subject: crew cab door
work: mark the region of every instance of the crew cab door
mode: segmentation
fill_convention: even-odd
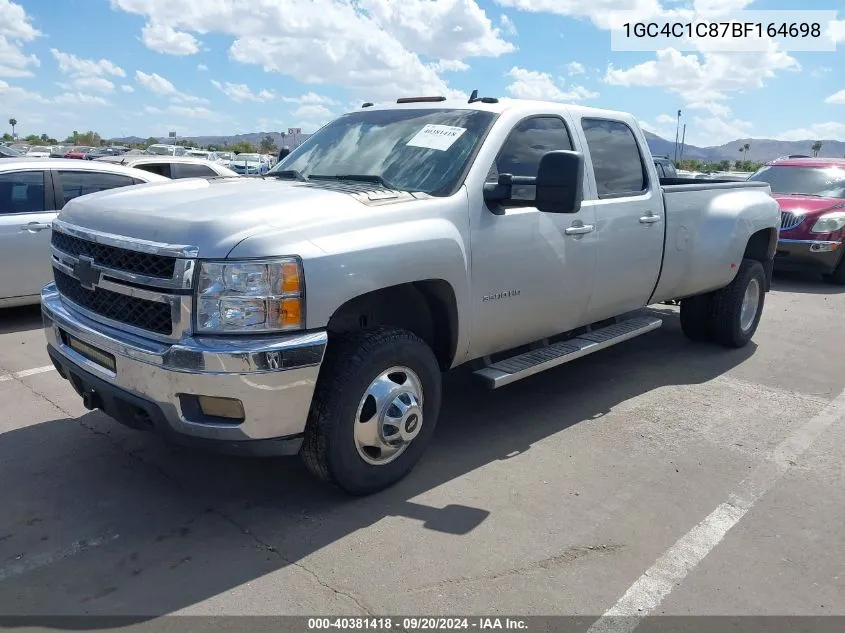
[[[50,248],[51,225],[57,214],[53,198],[49,172],[42,169],[23,169],[0,173],[0,299],[8,299],[38,295],[42,287],[52,280]]]
[[[597,250],[597,262],[593,296],[586,316],[590,323],[644,307],[648,302],[657,283],[663,256],[665,223],[662,193],[648,151],[643,150],[645,139],[637,135],[629,124],[620,120],[576,116],[586,158],[585,171],[591,185],[593,200],[583,200],[582,207],[591,210],[596,229],[594,238]]]
[[[591,205],[574,213],[544,213],[532,205],[535,187],[531,186],[513,186],[512,200],[504,203],[486,203],[481,191],[470,191],[471,221],[472,354],[476,357],[497,352],[562,332],[581,325],[591,297],[596,256],[596,237],[593,230],[595,210]],[[513,126],[489,169],[486,181],[495,183],[500,173],[536,177],[541,157],[551,150],[573,150],[570,119],[556,114],[525,117]]]

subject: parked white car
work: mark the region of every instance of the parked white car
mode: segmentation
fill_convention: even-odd
[[[122,165],[154,173],[171,179],[229,177],[239,177],[239,174],[224,166],[201,158],[182,156],[118,155],[99,158],[94,162],[105,162]]]
[[[0,307],[38,304],[40,289],[53,278],[50,251],[52,221],[68,201],[87,194],[114,188],[157,182],[168,182],[167,178],[149,172],[117,165],[72,159],[20,157],[0,160]]]

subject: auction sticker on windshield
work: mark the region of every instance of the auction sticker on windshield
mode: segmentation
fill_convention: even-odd
[[[448,150],[466,130],[466,128],[433,124],[427,124],[406,144],[409,146],[418,147],[438,150],[443,151]]]

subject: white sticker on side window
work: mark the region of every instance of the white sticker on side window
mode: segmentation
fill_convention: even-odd
[[[438,150],[443,151],[448,150],[466,130],[466,128],[432,124],[427,124],[406,144],[409,146],[418,147]]]

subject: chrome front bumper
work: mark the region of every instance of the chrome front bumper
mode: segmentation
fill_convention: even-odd
[[[299,449],[328,336],[322,331],[258,339],[241,337],[190,337],[173,344],[159,343],[97,323],[71,310],[62,302],[54,284],[49,284],[41,292],[42,315],[50,356],[62,377],[68,379],[90,408],[100,408],[119,421],[134,428],[148,428],[181,443],[199,444],[214,449],[251,454],[293,454]],[[196,396],[236,399],[243,403],[244,421],[205,417],[197,404]],[[113,369],[93,360],[102,356],[113,357]]]

